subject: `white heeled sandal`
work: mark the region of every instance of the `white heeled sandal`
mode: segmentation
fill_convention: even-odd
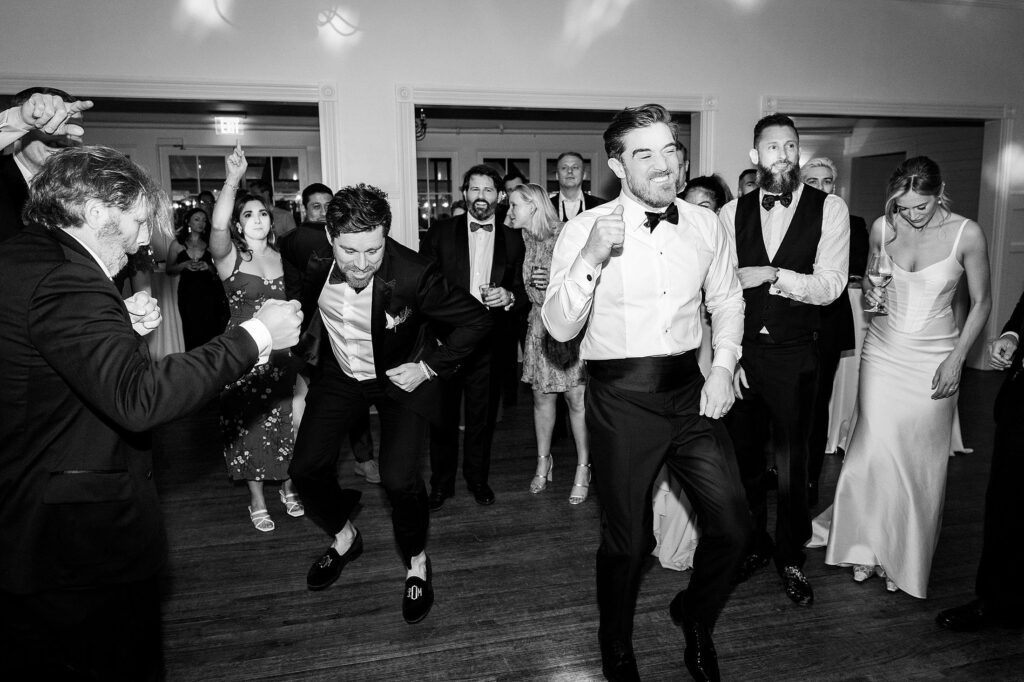
[[[552,455],[549,454],[545,456],[538,457],[537,469],[530,485],[530,493],[537,494],[546,489],[548,483],[552,481],[553,459]],[[543,462],[547,460],[547,466],[545,471],[543,468]],[[540,473],[543,469],[546,473]]]
[[[575,505],[581,504],[587,499],[591,477],[590,464],[577,466],[573,484],[569,498],[569,503]]]

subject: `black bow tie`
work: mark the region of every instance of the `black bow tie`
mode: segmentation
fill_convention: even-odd
[[[662,220],[674,224],[678,224],[678,207],[673,203],[663,213],[653,212],[645,212],[647,219],[647,225],[652,232]]]
[[[470,225],[471,232],[475,232],[481,229],[489,232],[493,230],[493,225],[489,223],[485,224],[475,222],[471,222]]]
[[[766,194],[762,197],[761,203],[764,209],[770,211],[774,206],[776,202],[781,203],[783,207],[789,207],[792,201],[792,192],[788,192],[780,195]]]

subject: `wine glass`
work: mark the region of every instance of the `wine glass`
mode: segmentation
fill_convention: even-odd
[[[878,288],[883,290],[882,294],[884,297],[884,290],[890,282],[892,278],[892,263],[885,250],[880,250],[873,253],[870,259],[867,271],[867,276],[873,287]],[[880,302],[866,310],[869,312],[884,315],[888,312],[885,307],[885,303]]]

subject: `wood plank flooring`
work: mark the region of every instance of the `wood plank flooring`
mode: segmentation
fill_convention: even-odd
[[[355,522],[363,534],[366,550],[331,588],[316,593],[306,590],[304,573],[329,543],[310,519],[287,517],[272,485],[266,494],[277,529],[271,533],[257,533],[248,521],[246,488],[228,482],[211,410],[167,426],[157,434],[158,474],[169,535],[170,560],[164,584],[164,646],[168,680],[521,681],[601,681],[594,588],[594,557],[599,541],[599,494],[577,507],[567,503],[575,457],[569,441],[555,448],[554,482],[539,496],[527,492],[534,463],[531,396],[524,387],[517,406],[507,409],[496,434],[491,482],[498,500],[492,507],[479,507],[462,486],[431,519],[430,553],[437,601],[426,621],[410,627],[399,613],[404,574],[392,537],[388,504],[382,489],[353,476],[350,458],[341,465],[342,484],[364,490],[363,506]],[[715,639],[725,680],[1024,680],[1024,632],[996,629],[976,634],[952,634],[933,625],[936,612],[970,598],[980,549],[983,500],[992,443],[991,405],[1001,377],[995,373],[967,371],[959,404],[965,440],[976,452],[951,459],[943,532],[932,570],[929,600],[887,594],[880,579],[855,585],[847,570],[823,565],[824,550],[810,550],[806,570],[817,596],[813,608],[798,608],[786,598],[770,568],[737,588],[718,622]],[[686,680],[682,636],[667,616],[668,601],[688,583],[689,575],[661,568],[652,558],[641,588],[635,623],[635,647],[643,680]],[[829,456],[823,478],[822,507],[830,501],[841,459]]]

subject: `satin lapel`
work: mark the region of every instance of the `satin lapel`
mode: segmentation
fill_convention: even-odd
[[[492,263],[490,281],[500,286],[504,279],[506,260],[506,242],[503,228],[499,225],[495,225],[493,245]]]
[[[455,269],[459,279],[454,283],[468,291],[470,287],[471,268],[469,246],[469,233],[467,213],[457,217],[453,224],[454,230],[453,240]]]
[[[390,255],[385,248],[385,252],[380,268],[372,279],[373,293],[371,308],[371,335],[374,348],[375,358],[378,354],[379,342],[385,338],[386,324],[386,311],[390,303],[393,292],[394,284],[389,282],[390,278]]]

